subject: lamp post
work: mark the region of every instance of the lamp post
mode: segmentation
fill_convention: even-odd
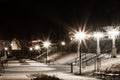
[[[61,44],[62,47],[61,48],[62,54],[64,51],[65,46],[64,48],[65,44],[66,45],[65,41],[62,41]]]
[[[112,39],[112,47],[111,58],[116,58],[117,56],[117,50],[115,44],[116,37],[118,36],[120,32],[119,32],[117,28],[113,29],[107,32],[109,37]]]
[[[79,73],[81,76],[81,70],[82,64],[81,53],[81,49],[80,45],[83,39],[84,40],[86,36],[86,33],[82,31],[79,31],[75,33],[74,36],[75,40],[79,41],[78,42],[78,46],[77,50],[79,61]]]
[[[8,47],[4,47],[5,53],[4,52],[5,56],[7,56],[8,52]]]
[[[99,61],[99,57],[98,57],[101,51],[100,50],[100,38],[104,37],[102,36],[104,35],[100,32],[95,32],[93,35],[94,39],[95,37],[97,41],[97,47],[96,51],[97,55],[96,63],[96,67],[97,71],[99,71],[100,65]]]
[[[43,47],[46,48],[47,51],[46,56],[46,64],[48,60],[48,51],[51,44],[49,41],[45,41],[44,43],[43,41]]]
[[[40,45],[38,44],[36,44],[34,48],[39,54],[40,52]],[[34,49],[30,48],[32,52],[32,50]],[[37,62],[38,60],[38,55],[37,57]]]

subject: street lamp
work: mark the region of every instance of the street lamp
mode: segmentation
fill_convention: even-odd
[[[103,36],[103,33],[99,32],[95,32],[93,35],[94,39],[95,37],[97,41],[97,51],[96,49],[97,55],[97,60],[96,61],[97,65],[96,63],[97,67],[97,69],[96,67],[97,71],[99,71],[99,67],[100,63],[99,65],[99,59],[98,55],[100,54],[100,38],[104,37]]]
[[[38,44],[36,44],[34,48],[39,54],[40,52],[41,48],[40,50],[40,45]],[[30,48],[32,52],[32,50],[34,49]],[[37,57],[37,62],[38,60],[38,55]]]
[[[46,64],[48,60],[48,50],[51,44],[50,41],[46,41],[44,42],[43,43],[43,47],[47,49],[46,60]]]
[[[65,41],[62,41],[61,44],[62,45],[61,50],[62,54],[64,52],[66,43]]]
[[[31,51],[33,51],[33,48],[31,47],[28,49]]]
[[[4,47],[5,52],[4,53],[4,58],[7,59],[7,57],[8,47]]]
[[[66,44],[63,40],[61,43],[62,46],[65,46]]]
[[[36,44],[38,45],[35,45],[34,49],[36,50],[40,50],[40,45]],[[31,48],[30,48],[31,50],[33,49]]]
[[[116,58],[117,56],[117,50],[115,45],[115,41],[117,37],[120,33],[117,28],[113,28],[113,29],[107,32],[108,36],[112,39],[112,49],[111,58]]]
[[[4,50],[7,51],[8,49],[8,47],[4,47]]]
[[[77,51],[79,60],[79,73],[81,76],[81,68],[82,64],[81,53],[81,49],[80,45],[83,40],[84,42],[84,40],[86,37],[86,33],[85,32],[80,30],[80,31],[75,32],[74,36],[72,37],[74,37],[77,42],[78,40],[78,47]]]

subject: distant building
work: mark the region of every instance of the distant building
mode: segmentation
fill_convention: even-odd
[[[21,46],[19,42],[19,41],[14,38],[11,42],[11,50],[21,50]]]

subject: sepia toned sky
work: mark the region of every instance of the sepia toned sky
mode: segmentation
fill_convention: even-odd
[[[37,37],[46,36],[50,35],[53,37],[59,38],[61,36],[68,33],[67,31],[68,27],[78,24],[82,25],[86,24],[87,28],[92,27],[101,27],[109,25],[119,25],[120,21],[120,1],[118,0],[20,0],[16,1],[8,0],[0,0],[0,39],[11,39],[15,37],[21,39],[31,39],[32,36]]]

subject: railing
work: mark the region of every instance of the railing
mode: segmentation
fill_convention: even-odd
[[[82,64],[81,63],[82,66],[80,67],[85,68],[87,66],[88,66],[94,63],[95,67],[95,72],[97,69],[98,71],[101,66],[101,58],[104,59],[102,58],[107,59],[103,56],[105,55],[99,54],[97,55],[95,55],[93,56],[94,55],[87,57],[85,54],[86,58],[85,59],[83,55],[81,58]],[[78,59],[76,60],[75,58],[75,61],[71,63],[71,73],[73,73],[73,66],[78,66],[80,64],[80,60]]]
[[[76,66],[78,61],[79,61],[79,57],[78,57],[72,60],[73,62],[73,64],[74,62]],[[85,53],[83,53],[81,54],[82,60],[85,59],[87,54]],[[85,56],[85,57],[84,58],[84,56]]]
[[[84,53],[81,57],[82,61],[83,64],[83,60],[84,62],[94,56],[92,55],[94,54],[88,54]],[[79,57],[75,58],[73,63],[76,65],[80,64],[79,63],[79,58],[77,58]]]
[[[84,55],[81,58],[82,59],[82,67],[85,67],[90,65],[96,62],[95,61],[97,58],[102,58],[104,55],[101,54],[98,54],[98,55],[93,55],[92,53],[91,55],[88,56],[88,55],[87,56],[86,55]],[[80,60],[78,58],[75,58],[74,62],[71,62],[74,63],[75,66],[79,65],[79,62]],[[102,56],[101,55],[102,55]],[[86,57],[85,57],[86,56]]]
[[[93,63],[95,63],[95,61],[99,56],[99,59],[101,54],[97,54],[99,55],[95,55],[82,61],[82,67],[88,66],[92,64]]]

